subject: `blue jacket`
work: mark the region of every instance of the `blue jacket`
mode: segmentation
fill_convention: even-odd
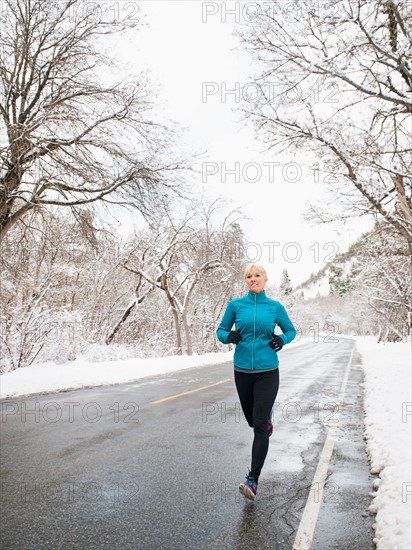
[[[276,368],[279,364],[278,354],[269,345],[277,324],[281,329],[283,334],[280,336],[286,345],[296,337],[296,331],[283,305],[279,302],[266,297],[265,290],[258,294],[249,291],[247,295],[230,301],[225,312],[217,331],[217,337],[223,344],[228,344],[228,336],[234,324],[242,336],[242,340],[236,345],[234,356],[234,364],[237,368],[247,370],[264,370]]]

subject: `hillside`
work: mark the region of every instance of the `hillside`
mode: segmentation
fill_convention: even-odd
[[[331,294],[342,296],[355,287],[360,270],[358,256],[361,250],[362,242],[367,235],[363,235],[360,239],[351,245],[347,251],[337,255],[321,269],[316,273],[312,274],[309,278],[294,289],[293,294],[306,300],[308,299],[327,296]]]

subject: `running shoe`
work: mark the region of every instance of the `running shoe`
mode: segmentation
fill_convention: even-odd
[[[254,481],[254,477],[249,474],[246,478],[245,481],[240,483],[239,488],[240,493],[246,498],[250,500],[254,500],[256,499],[257,489],[257,484],[255,480]]]

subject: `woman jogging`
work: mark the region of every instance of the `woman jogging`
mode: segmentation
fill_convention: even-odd
[[[264,289],[268,279],[265,269],[260,264],[252,263],[245,268],[245,279],[249,292],[245,296],[231,300],[228,305],[217,331],[217,337],[224,344],[232,343],[236,345],[234,356],[234,378],[242,409],[249,426],[253,427],[254,435],[252,450],[251,468],[244,482],[240,483],[239,490],[248,499],[255,500],[259,477],[269,448],[269,438],[273,430],[271,416],[279,385],[278,352],[295,338],[296,331],[283,305],[279,302],[267,297]],[[274,335],[277,324],[282,331],[282,335]],[[235,330],[231,329],[235,323]]]

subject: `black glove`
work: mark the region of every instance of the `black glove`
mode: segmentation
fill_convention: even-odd
[[[274,335],[272,340],[269,342],[269,346],[274,350],[277,352],[281,350],[283,348],[284,344],[283,340],[280,336],[276,335]]]
[[[231,331],[228,336],[228,343],[231,343],[236,344],[242,340],[242,336],[241,335],[238,331],[234,330],[235,331]]]

